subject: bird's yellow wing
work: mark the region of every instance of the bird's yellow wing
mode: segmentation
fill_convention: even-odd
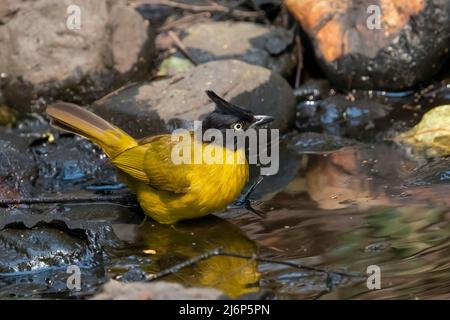
[[[171,141],[171,135],[162,135],[151,137],[151,139],[145,139],[141,141],[141,145],[134,147],[123,152],[111,161],[120,169],[131,176],[157,189],[178,193],[183,193],[187,192],[190,186],[190,181],[187,176],[188,172],[185,164],[174,165],[171,157],[172,153],[172,149],[177,142]]]
[[[172,160],[172,150],[177,142],[171,140],[171,135],[161,135],[154,139],[149,143],[144,144],[143,146],[147,146],[147,150],[144,161],[144,170],[149,180],[149,184],[155,188],[173,192],[176,193],[186,193],[189,189],[191,182],[188,176],[189,170],[189,164],[175,164]]]
[[[134,178],[145,183],[149,183],[149,180],[144,170],[144,160],[147,149],[144,144],[139,146],[128,149],[121,153],[110,161],[121,170],[129,175]]]

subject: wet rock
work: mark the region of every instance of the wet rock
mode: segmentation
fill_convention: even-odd
[[[74,296],[92,295],[95,289],[107,280],[104,265],[108,262],[114,247],[118,246],[120,242],[115,236],[109,224],[102,221],[100,212],[105,213],[109,211],[111,217],[113,210],[92,205],[81,209],[82,217],[77,214],[77,210],[55,206],[51,209],[43,207],[0,209],[0,297],[51,297],[66,298]],[[76,266],[80,268],[82,276],[81,291],[71,290],[67,285],[67,281],[70,275],[67,271],[69,266]],[[92,215],[93,208],[97,211],[96,216]]]
[[[299,103],[297,107],[297,128],[304,130],[319,127],[326,133],[337,135],[345,134],[359,128],[369,129],[374,127],[373,121],[387,116],[391,108],[385,105],[365,98],[357,99],[353,96],[335,95],[322,100],[313,101],[309,100]]]
[[[230,59],[236,59],[244,61],[248,63],[262,66],[268,68],[285,76],[289,76],[296,65],[296,57],[292,50],[293,38],[293,33],[285,29],[276,27],[269,27],[252,23],[244,22],[209,22],[196,24],[183,31],[182,41],[188,52],[196,62],[202,63],[215,60]]]
[[[309,132],[298,134],[292,134],[288,139],[287,137],[288,142],[287,143],[288,149],[297,154],[319,154],[332,152],[348,146],[352,146],[358,144],[356,141],[338,136],[321,133]]]
[[[330,95],[330,89],[331,91],[330,85],[328,81],[324,79],[309,79],[298,88],[294,90],[294,94],[299,101],[310,100],[317,100],[324,99]]]
[[[73,264],[79,265],[87,263],[90,256],[88,248],[82,239],[72,236],[60,230],[41,227],[31,229],[5,229],[0,231],[0,273],[36,272],[51,268],[66,266]]]
[[[429,86],[420,93],[420,97],[419,104],[426,106],[432,106],[450,104],[450,78],[442,81],[438,83],[435,83]]]
[[[26,195],[30,193],[31,186],[30,181],[32,181],[36,174],[36,167],[32,161],[30,161],[32,155],[28,150],[27,140],[19,136],[7,133],[0,129],[0,194],[0,198],[16,198],[22,195]]]
[[[211,288],[187,288],[179,284],[162,281],[147,283],[123,283],[111,280],[103,286],[103,292],[99,293],[92,298],[95,300],[173,300],[216,300],[224,297],[224,295],[218,290]]]
[[[425,164],[420,166],[414,170],[413,175],[407,179],[407,184],[417,186],[423,186],[441,184],[450,184],[450,157],[442,157],[440,158],[432,159]]]
[[[99,285],[106,281],[106,276],[104,264],[109,262],[113,256],[116,248],[123,244],[115,235],[111,226],[115,221],[130,222],[132,211],[121,206],[109,204],[89,204],[84,205],[34,205],[30,207],[16,207],[8,209],[0,209],[0,274],[0,297],[53,297],[66,298],[76,295],[92,295]],[[67,286],[68,277],[67,268],[73,264],[81,269],[82,277],[81,292],[70,290]]]
[[[210,89],[215,91],[231,102],[250,109],[256,113],[272,115],[276,118],[272,126],[286,132],[293,123],[295,112],[295,99],[289,85],[281,76],[267,69],[235,60],[222,60],[209,62],[182,73],[173,78],[127,86],[108,95],[95,103],[93,109],[96,113],[136,137],[169,132],[178,127],[190,127],[192,121],[200,119],[208,113],[213,110],[214,106],[205,94],[205,90]]]
[[[386,0],[374,1],[322,0],[318,1],[302,0],[287,0],[285,4],[301,24],[314,45],[316,55],[322,68],[330,80],[338,87],[347,88],[398,90],[428,81],[440,68],[449,56],[450,30],[450,2],[438,0],[423,1],[419,0],[404,0],[396,1]]]
[[[113,184],[117,183],[116,173],[115,169],[111,166],[101,150],[85,139],[78,137],[61,135],[52,142],[44,141],[43,143],[35,145],[31,148],[38,170],[37,178],[35,182],[36,187],[49,191],[57,191],[73,189],[78,189],[96,183],[109,183]]]
[[[88,140],[69,134],[60,132],[50,128],[48,122],[42,119],[35,119],[27,117],[12,128],[0,128],[0,146],[4,152],[0,154],[0,181],[4,183],[0,184],[0,197],[13,198],[20,194],[16,192],[21,191],[21,195],[37,195],[42,196],[46,193],[57,191],[79,190],[82,188],[99,185],[106,185],[119,187],[120,182],[117,178],[116,171],[100,149]]]
[[[350,91],[348,98],[356,100],[368,100],[382,104],[387,105],[396,109],[400,109],[405,105],[420,105],[424,107],[429,107],[450,102],[450,79],[434,83],[421,90],[415,90],[407,89],[400,91],[354,89]],[[334,95],[338,92],[342,92],[339,88],[333,87],[328,80],[320,78],[310,78],[303,83],[300,87],[294,90],[294,94],[299,102],[323,100]]]
[[[76,13],[67,13],[68,7],[66,3],[56,0],[18,1],[3,2],[0,6],[0,71],[2,75],[2,89],[5,101],[10,105],[26,111],[30,111],[30,103],[42,102],[41,98],[48,99],[61,99],[83,103],[94,100],[114,88],[130,80],[142,78],[146,74],[153,51],[153,38],[147,22],[135,11],[121,2],[82,0],[76,2],[81,11],[81,25],[79,29],[71,27],[72,18]]]
[[[23,208],[1,209],[0,230],[0,247],[2,247],[0,261],[0,272],[6,273],[42,271],[48,269],[75,264],[81,267],[93,267],[107,256],[105,249],[116,246],[119,242],[109,225],[98,218],[86,217],[85,221],[69,216],[68,211],[63,208],[53,207],[53,209],[42,207],[36,207],[31,209]],[[101,211],[101,206],[96,209]]]
[[[72,229],[81,234],[84,232],[86,238],[96,247],[103,245],[115,246],[117,240],[111,228],[112,224],[120,222],[125,223],[137,223],[141,222],[142,217],[136,212],[119,204],[92,203],[80,204],[70,204],[37,204],[26,207],[23,206],[5,209],[0,208],[0,230],[9,227],[31,229],[35,227],[44,226],[52,228],[58,227],[59,229],[70,233]],[[79,196],[84,195],[80,192]]]
[[[0,209],[0,246],[5,247],[4,254],[11,258],[4,263],[18,265],[7,272],[40,271],[72,264],[87,268],[95,266],[109,257],[111,249],[121,245],[120,240],[115,236],[111,224],[119,219],[123,209],[119,206],[94,205],[89,206],[77,205],[79,206],[37,205],[26,207],[5,209]]]
[[[47,193],[59,192],[83,188],[95,185],[118,185],[119,182],[116,175],[116,171],[108,161],[100,149],[87,140],[68,134],[61,134],[51,130],[47,122],[29,118],[19,122],[17,127],[11,128],[0,128],[0,147],[2,151],[0,155],[0,198],[7,199],[25,198],[43,196]]]
[[[145,271],[138,267],[132,267],[125,273],[120,278],[122,282],[133,282],[142,281],[146,279],[147,277],[147,275]]]

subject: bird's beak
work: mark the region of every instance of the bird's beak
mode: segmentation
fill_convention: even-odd
[[[255,114],[253,123],[250,126],[250,128],[259,127],[263,125],[271,122],[274,121],[274,118],[270,116],[264,115],[256,115]]]

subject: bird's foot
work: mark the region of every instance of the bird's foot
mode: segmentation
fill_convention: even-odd
[[[265,212],[259,210],[254,208],[250,199],[245,198],[241,198],[237,200],[237,201],[227,207],[230,209],[245,209],[261,218],[264,218],[266,214]]]
[[[229,207],[232,208],[243,208],[253,213],[259,217],[262,218],[266,217],[265,216],[265,212],[256,209],[252,206],[252,202],[250,199],[250,197],[256,187],[257,186],[262,182],[263,178],[261,175],[240,198],[234,202],[235,203]]]
[[[244,204],[244,208],[261,218],[265,218],[266,214],[266,213],[260,210],[255,209],[252,205],[250,200],[246,200],[248,201]]]

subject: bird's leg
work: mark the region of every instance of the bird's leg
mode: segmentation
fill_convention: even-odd
[[[142,221],[138,226],[138,228],[139,228],[143,227],[146,223],[148,219],[148,217],[149,216],[145,215]]]
[[[241,205],[244,205],[249,199],[255,188],[262,182],[263,178],[264,177],[260,176],[258,178],[250,187],[242,196],[238,201]]]
[[[256,187],[262,182],[263,178],[263,176],[259,176],[258,178],[242,196],[235,202],[234,207],[243,207],[249,211],[261,217],[264,217],[265,213],[256,209],[252,207],[250,199],[250,197]]]

